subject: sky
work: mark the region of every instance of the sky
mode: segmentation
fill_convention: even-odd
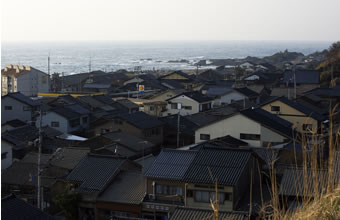
[[[1,0],[1,42],[49,41],[151,41],[155,40],[164,41],[201,41],[224,40],[249,40],[260,41],[264,40],[303,41],[333,41],[340,40],[340,0]]]

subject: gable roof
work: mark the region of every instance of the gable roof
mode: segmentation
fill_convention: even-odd
[[[239,178],[252,154],[252,152],[248,150],[232,149],[225,149],[214,147],[203,147],[198,150],[175,150],[163,149],[162,151],[155,160],[152,165],[146,173],[145,176],[154,178],[178,180],[188,182],[207,184],[215,184],[215,178],[217,178],[220,185],[235,185]],[[211,179],[209,169],[210,169],[214,179]]]
[[[210,97],[206,96],[201,93],[197,91],[193,91],[189,92],[185,92],[176,96],[175,96],[171,98],[166,100],[168,101],[172,100],[178,97],[183,95],[188,97],[198,102],[199,103],[208,102],[214,100]]]
[[[252,151],[240,150],[234,150],[228,149],[228,150],[217,148],[213,148],[209,147],[200,149],[189,167],[184,177],[184,181],[189,182],[207,184],[215,184],[216,178],[219,185],[234,185],[236,184],[252,154]],[[211,170],[212,178],[210,172]]]
[[[77,165],[66,178],[67,180],[81,182],[79,187],[79,191],[88,192],[97,192],[101,191],[104,187],[117,173],[125,160],[121,158],[108,156],[96,155],[89,154],[80,161]]]
[[[44,220],[50,220],[55,219],[55,218],[51,216],[37,208],[18,198],[12,194],[10,195],[5,197],[1,199],[1,218],[4,219],[23,220],[27,219]]]
[[[40,102],[39,102],[35,100],[33,100],[19,92],[14,92],[16,93],[9,93],[1,98],[3,99],[7,97],[10,97],[22,103],[30,106],[35,107],[40,105]]]
[[[184,177],[190,165],[194,159],[198,151],[187,151],[177,150],[163,149],[160,154],[159,154],[145,174],[146,177],[161,178],[177,180],[182,180]]]
[[[260,108],[250,108],[239,112],[241,114],[257,122],[266,127],[279,133],[280,134],[290,138],[295,137],[293,136],[294,132],[292,126],[293,124],[283,119]]]
[[[246,87],[242,87],[244,88],[235,88],[233,89],[240,93],[250,98],[259,96],[259,94],[252,90]]]
[[[157,118],[147,114],[143,112],[138,111],[138,112],[129,113],[121,114],[113,117],[124,119],[122,120],[124,120],[134,126],[141,129],[148,129],[158,127],[163,125],[164,123]]]
[[[158,78],[161,79],[162,79],[168,76],[173,74],[177,74],[190,80],[195,80],[196,78],[194,76],[187,74],[182,71],[178,70],[180,71],[175,71],[171,73],[164,75]]]
[[[81,115],[79,113],[75,112],[70,109],[62,107],[58,107],[51,110],[51,111],[56,113],[56,114],[60,115],[69,120],[79,118]]]
[[[319,84],[320,82],[320,72],[317,70],[316,70],[297,69],[296,68],[295,75],[295,80],[297,84]],[[285,71],[284,73],[282,82],[285,83],[294,83],[294,73],[291,69],[290,71]]]
[[[272,97],[260,105],[262,106],[266,105],[275,101],[280,101],[289,106],[303,113],[308,116],[313,118],[319,121],[325,120],[324,116],[321,115],[315,112],[311,109],[298,103],[288,99],[288,98],[282,96],[280,97]]]
[[[129,101],[131,100],[125,99],[119,99],[117,100],[116,101],[116,102],[129,109],[138,108],[139,110],[139,106],[133,102]]]
[[[198,77],[200,79],[208,81],[223,80],[224,78],[224,76],[219,72],[213,69],[208,69],[210,70],[207,70],[199,74]]]

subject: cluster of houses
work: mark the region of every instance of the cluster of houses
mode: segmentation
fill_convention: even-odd
[[[306,180],[302,176],[305,157],[314,153],[314,146],[318,144],[317,157],[326,164],[329,157],[335,158],[335,169],[334,182],[339,181],[340,153],[328,150],[329,136],[339,134],[339,110],[336,105],[340,100],[340,87],[320,88],[320,75],[318,71],[300,69],[271,73],[271,66],[257,65],[254,71],[249,71],[252,65],[239,66],[248,70],[250,74],[238,80],[226,79],[218,70],[208,70],[196,75],[178,71],[162,75],[129,73],[122,71],[107,73],[99,71],[60,77],[55,75],[50,76],[32,67],[16,65],[9,65],[1,71],[2,81],[1,116],[1,161],[2,213],[6,213],[7,218],[16,219],[20,214],[42,219],[66,218],[71,215],[57,204],[56,199],[63,195],[79,195],[70,203],[76,211],[71,213],[79,219],[213,219],[216,208],[211,204],[218,204],[219,219],[251,219],[261,218],[263,205],[271,201],[273,179],[269,175],[275,167],[280,202],[285,209],[295,210],[302,198],[314,196],[302,189]],[[330,171],[320,166],[320,178]],[[38,204],[38,178],[40,182],[40,204]]]

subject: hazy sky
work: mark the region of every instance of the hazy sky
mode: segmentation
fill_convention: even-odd
[[[331,41],[340,40],[340,0],[1,0],[1,41],[41,41],[96,40],[288,40]]]

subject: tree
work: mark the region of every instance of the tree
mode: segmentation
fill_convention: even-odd
[[[66,188],[63,192],[56,195],[54,199],[54,203],[61,209],[62,209],[67,219],[74,220],[78,219],[78,202],[80,199],[80,194],[78,193],[69,191],[68,187],[66,187]]]

